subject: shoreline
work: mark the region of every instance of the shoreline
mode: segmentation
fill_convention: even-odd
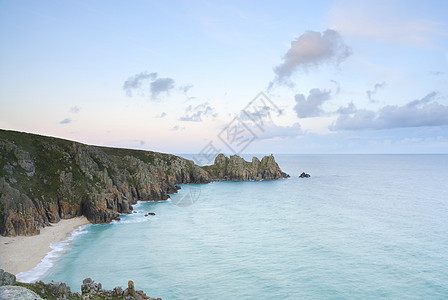
[[[17,276],[18,273],[29,271],[36,267],[44,258],[47,254],[53,250],[50,246],[53,243],[59,242],[70,236],[73,231],[81,226],[90,224],[86,217],[82,216],[63,220],[57,223],[53,223],[49,226],[42,228],[39,235],[31,236],[24,236],[8,237],[0,236],[0,268]]]

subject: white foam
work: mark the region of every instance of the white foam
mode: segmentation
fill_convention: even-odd
[[[115,220],[111,221],[111,224],[117,225],[124,224],[129,224],[147,222],[154,218],[153,214],[149,216],[144,216],[149,213],[147,210],[143,209],[141,210],[137,208],[139,208],[146,202],[142,201],[138,201],[137,204],[133,205],[133,210],[131,214],[122,214],[120,215],[121,219],[119,220]]]
[[[142,215],[140,216],[135,216],[126,220],[115,220],[110,223],[115,224],[129,224],[146,222],[151,221],[149,220],[154,219],[154,216],[146,216]]]
[[[22,272],[16,275],[16,277],[19,281],[29,283],[34,282],[42,278],[46,275],[59,259],[69,248],[74,239],[78,236],[87,233],[87,228],[91,225],[83,225],[72,231],[70,236],[64,239],[59,242],[51,243],[49,248],[53,249],[48,253],[46,255],[37,266],[32,269],[28,271]]]
[[[137,210],[135,209],[137,208],[144,202],[142,201],[137,201],[137,203],[135,204],[131,204],[133,208],[133,210]]]

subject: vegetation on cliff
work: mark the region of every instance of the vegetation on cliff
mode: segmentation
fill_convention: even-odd
[[[60,220],[85,215],[91,223],[103,223],[118,219],[120,213],[131,213],[133,204],[140,200],[166,200],[170,193],[177,193],[176,183],[205,183],[221,180],[255,180],[284,178],[289,176],[280,170],[272,155],[264,157],[260,162],[256,157],[250,163],[235,155],[228,158],[221,154],[216,157],[214,165],[203,167],[196,166],[193,161],[173,155],[147,151],[92,146],[67,140],[14,131],[0,130],[0,234],[8,236],[39,234],[39,229]]]

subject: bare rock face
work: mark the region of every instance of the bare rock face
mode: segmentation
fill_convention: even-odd
[[[20,149],[16,148],[14,152],[14,154],[20,167],[26,171],[27,171],[27,176],[33,176],[35,171],[35,166],[31,158],[29,153]]]
[[[2,269],[0,269],[0,286],[11,285],[15,285],[16,283],[16,277],[12,274],[8,272],[6,272]]]
[[[40,233],[40,229],[41,227],[49,224],[48,218],[44,215],[41,215],[31,199],[27,195],[12,187],[10,185],[4,178],[0,178],[0,205],[1,210],[0,221],[2,221],[1,233],[8,236],[27,235],[36,235]]]
[[[281,170],[275,160],[273,155],[263,157],[261,161],[254,156],[251,163],[246,161],[238,155],[233,155],[228,158],[223,154],[219,154],[215,159],[214,165],[203,167],[210,175],[213,181],[237,181],[260,180],[266,180],[286,178],[290,176]]]

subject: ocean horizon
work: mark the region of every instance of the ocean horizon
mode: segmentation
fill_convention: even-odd
[[[107,289],[125,285],[130,279],[146,293],[165,299],[299,299],[342,299],[407,298],[443,299],[448,297],[448,154],[391,154],[294,155],[278,154],[274,156],[281,169],[292,176],[288,179],[248,182],[221,182],[181,185],[182,189],[167,201],[155,202],[139,202],[134,208],[135,213],[121,216],[121,220],[106,224],[88,225],[78,230],[70,239],[53,246],[55,252],[46,258],[46,263],[29,274],[28,280],[63,281],[76,291],[85,277],[90,277]],[[311,174],[311,178],[298,178],[302,171]],[[253,155],[242,155],[247,161]]]

